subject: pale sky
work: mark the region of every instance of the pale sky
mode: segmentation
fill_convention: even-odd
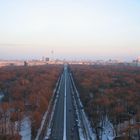
[[[51,52],[53,49],[55,58],[76,59],[106,59],[113,58],[111,59],[129,60],[137,58],[140,54],[140,0],[0,0],[0,59],[17,59],[40,58],[43,56],[51,56]]]

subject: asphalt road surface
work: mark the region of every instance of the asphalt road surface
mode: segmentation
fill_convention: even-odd
[[[60,89],[58,94],[56,106],[55,108],[53,117],[52,122],[52,126],[51,131],[50,140],[79,140],[79,136],[78,129],[76,121],[77,121],[75,108],[74,107],[73,99],[72,94],[72,84],[70,78],[70,72],[69,74],[68,70],[66,65],[64,68],[64,71],[62,75],[62,79],[60,85]]]

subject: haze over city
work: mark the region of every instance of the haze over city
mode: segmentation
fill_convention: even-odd
[[[26,0],[22,1],[16,0],[6,0],[0,2],[0,59],[33,59],[40,58],[44,56],[52,57],[52,50],[55,58],[64,59],[110,59],[131,60],[137,58],[140,54],[140,0],[119,0],[115,1],[109,0],[85,0],[70,0],[66,1],[62,0],[39,0]]]

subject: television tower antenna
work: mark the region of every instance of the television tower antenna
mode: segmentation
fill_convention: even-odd
[[[52,56],[52,60],[54,60],[54,51],[52,50],[51,52]]]

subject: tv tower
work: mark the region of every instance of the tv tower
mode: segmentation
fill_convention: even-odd
[[[52,57],[52,61],[54,61],[54,51],[52,49],[51,53]]]

